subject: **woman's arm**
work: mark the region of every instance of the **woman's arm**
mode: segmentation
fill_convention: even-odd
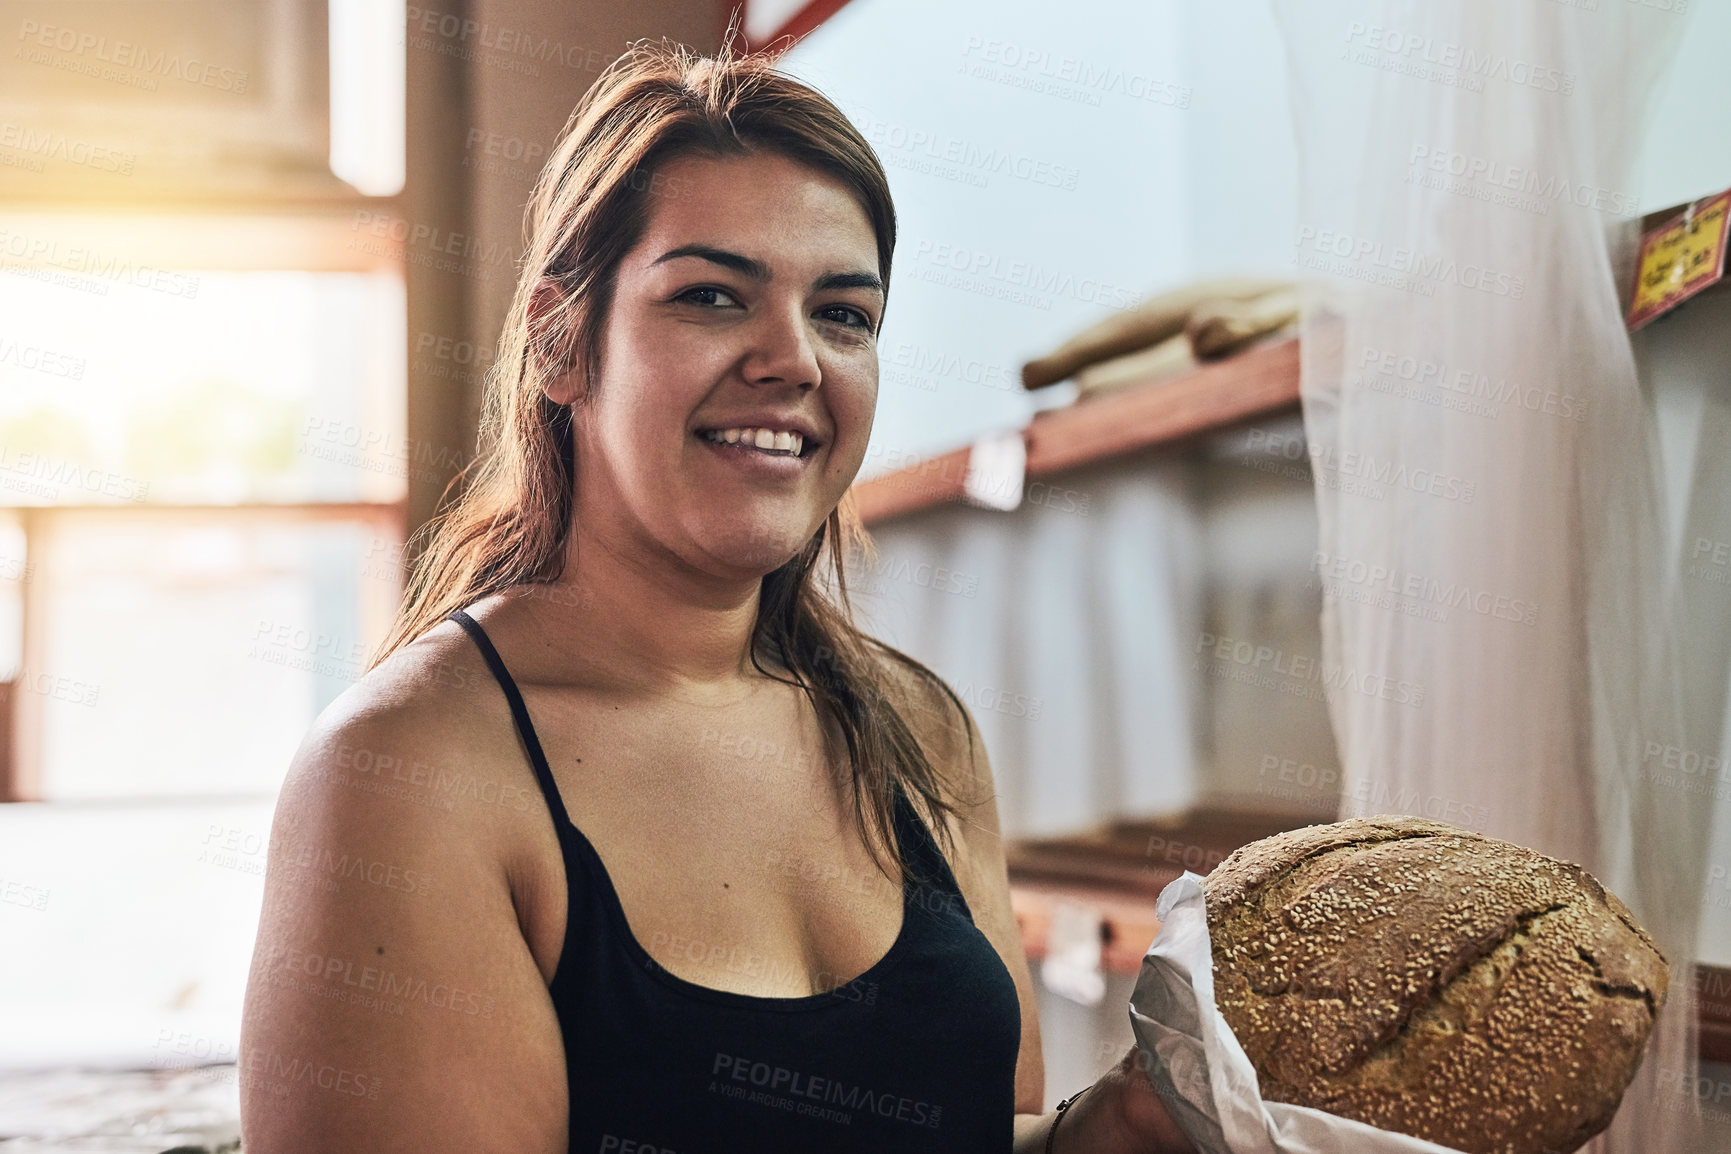
[[[532,816],[459,799],[444,809],[431,781],[438,774],[494,775],[449,717],[488,717],[492,703],[470,689],[416,689],[391,706],[369,706],[364,685],[354,687],[323,714],[298,750],[274,815],[261,920],[244,1005],[239,1070],[244,1143],[249,1154],[506,1149],[551,1154],[565,1150],[567,1097],[561,1040],[546,984],[518,923],[504,850],[509,838],[554,837],[545,819],[507,830],[507,823]]]

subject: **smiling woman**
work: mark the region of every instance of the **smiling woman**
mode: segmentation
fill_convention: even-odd
[[[1044,1080],[1032,985],[1010,904],[989,762],[962,700],[928,668],[861,632],[850,619],[843,559],[861,531],[843,496],[861,466],[872,426],[895,218],[878,158],[834,104],[761,58],[641,45],[616,62],[581,101],[529,204],[530,247],[490,380],[475,476],[426,530],[401,612],[367,675],[326,709],[301,745],[278,804],[241,1044],[244,1137],[249,1154],[296,1150],[979,1151],[1184,1149],[1131,1056],[1086,1094],[1060,1132],[1039,1112]],[[412,895],[370,878],[424,877]],[[368,863],[359,875],[316,867],[331,860]]]

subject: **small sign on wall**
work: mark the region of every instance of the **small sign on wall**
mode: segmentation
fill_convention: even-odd
[[[1682,212],[1643,233],[1637,260],[1636,281],[1628,319],[1629,330],[1635,330],[1724,278],[1731,190],[1687,204]]]

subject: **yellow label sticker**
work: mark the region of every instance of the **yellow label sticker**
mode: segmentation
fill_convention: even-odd
[[[1637,262],[1637,277],[1628,320],[1629,329],[1636,329],[1724,277],[1731,194],[1731,190],[1694,203],[1691,208],[1643,235]]]

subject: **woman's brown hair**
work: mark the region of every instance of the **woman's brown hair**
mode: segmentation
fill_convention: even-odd
[[[528,250],[485,389],[478,454],[453,482],[458,495],[411,537],[409,553],[414,557],[403,603],[369,670],[459,609],[489,594],[558,580],[566,556],[576,478],[571,409],[548,398],[543,386],[581,361],[586,381],[599,381],[601,339],[619,263],[642,236],[655,195],[678,195],[657,173],[674,156],[773,152],[838,180],[856,195],[876,234],[880,277],[887,291],[897,226],[887,178],[871,146],[830,99],[775,68],[775,55],[735,52],[726,44],[711,58],[674,44],[641,42],[608,67],[578,103],[531,196],[526,215]],[[894,692],[893,662],[945,712],[953,705],[970,756],[960,780],[970,781],[975,734],[960,698],[928,667],[865,633],[853,623],[845,570],[846,554],[872,555],[871,542],[846,496],[797,555],[763,578],[750,657],[757,671],[801,688],[818,712],[828,765],[850,767],[855,817],[874,860],[882,868],[877,846],[888,845],[899,866],[913,873],[893,823],[894,787],[899,784],[951,850],[945,816],[958,813],[904,714],[924,707],[912,693]],[[772,653],[791,676],[771,674],[758,658]]]

